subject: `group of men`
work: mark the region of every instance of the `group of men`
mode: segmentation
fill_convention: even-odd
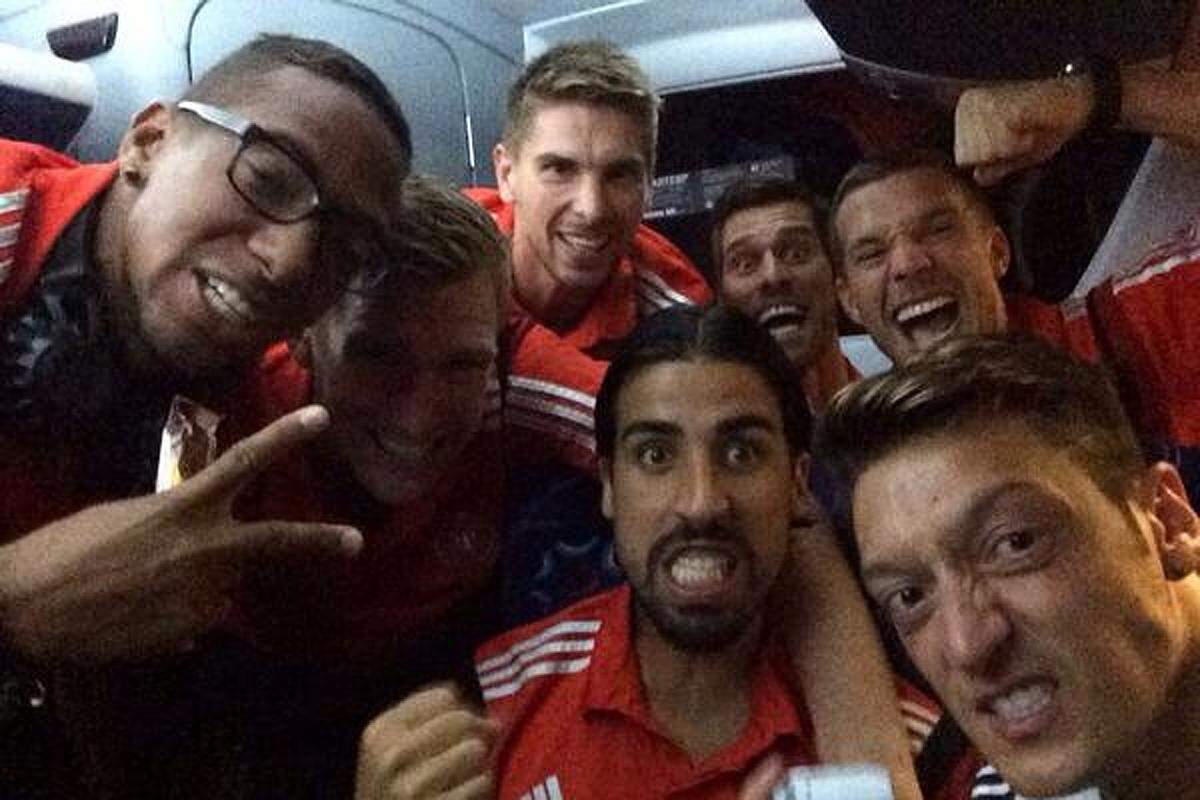
[[[499,189],[458,191],[410,173],[411,144],[401,108],[364,64],[326,43],[272,35],[246,45],[198,80],[178,103],[153,103],[136,116],[112,164],[84,165],[37,146],[0,141],[0,438],[6,453],[0,551],[0,777],[8,797],[766,797],[776,787],[820,778],[793,768],[830,760],[877,761],[895,797],[964,797],[1005,788],[1040,797],[1097,786],[1106,797],[1192,797],[1200,716],[1200,531],[1179,471],[1152,454],[1200,444],[1189,297],[1200,246],[1193,227],[1067,309],[1000,294],[1011,247],[974,180],[935,154],[910,153],[867,160],[847,173],[826,214],[801,186],[771,179],[733,186],[713,212],[713,291],[679,249],[640,223],[655,162],[658,102],[636,62],[606,43],[563,44],[530,63],[510,93],[504,139],[493,152]],[[958,103],[958,162],[984,181],[1048,156],[1087,125],[1100,98],[1095,75],[969,91]],[[596,486],[594,514],[611,522],[611,560],[625,580],[594,595],[603,547],[572,563],[568,543],[506,537],[505,474],[547,476],[560,469]],[[1122,69],[1122,124],[1193,143],[1195,84],[1183,64]],[[893,678],[856,581],[807,486],[814,416],[816,456],[863,586],[920,674]],[[532,581],[505,555],[524,545],[552,573],[554,614],[504,633],[506,585]],[[837,346],[838,305],[897,363],[891,372],[862,381]],[[203,452],[183,460],[181,483],[151,494],[172,430]],[[974,744],[944,756],[942,704]],[[1122,378],[1118,386],[1071,354],[1105,362]],[[199,404],[223,417],[214,433],[189,409]],[[1030,329],[1058,347],[1004,331]]]

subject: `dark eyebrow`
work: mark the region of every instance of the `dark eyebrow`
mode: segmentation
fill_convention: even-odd
[[[605,165],[605,171],[610,172],[618,172],[633,171],[644,172],[646,167],[644,160],[641,157],[632,156],[615,160]]]
[[[620,433],[619,439],[623,441],[636,436],[650,435],[677,436],[681,434],[681,430],[679,426],[673,423],[649,420],[635,421],[623,429]]]
[[[943,217],[954,219],[958,218],[958,209],[950,205],[943,205],[930,210],[919,218],[918,222],[925,224],[936,220]]]
[[[544,166],[552,164],[577,164],[577,159],[568,155],[554,152],[545,152],[537,154],[535,161],[538,166]]]

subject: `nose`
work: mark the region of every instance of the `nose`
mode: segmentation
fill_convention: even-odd
[[[772,252],[768,251],[762,256],[761,273],[763,277],[764,288],[776,290],[786,288],[790,285],[792,276],[790,268],[774,256]]]
[[[719,520],[730,511],[730,499],[719,468],[707,453],[695,453],[689,459],[686,469],[680,471],[679,481],[675,491],[675,507],[677,516],[694,528],[702,528]]]
[[[438,412],[441,392],[437,378],[432,370],[421,368],[414,365],[411,370],[407,370],[392,381],[382,405],[397,423],[394,427],[403,432],[413,443],[428,444],[435,437],[438,429]]]
[[[253,231],[247,244],[260,263],[260,274],[272,287],[289,290],[309,284],[319,272],[332,270],[334,265],[322,263],[319,245],[319,222],[314,216],[290,223],[278,223],[265,219]],[[337,253],[330,253],[331,258],[337,258]]]
[[[577,185],[573,200],[573,210],[585,221],[590,223],[602,220],[607,215],[608,201],[603,181],[597,176],[584,174],[580,179]]]
[[[945,659],[951,667],[973,673],[984,673],[997,664],[997,660],[1003,656],[1006,644],[1012,635],[1011,623],[1005,611],[984,582],[964,579],[947,592],[939,608]]]
[[[932,261],[927,250],[921,243],[906,235],[901,235],[893,242],[889,256],[890,273],[893,280],[904,280],[932,266]]]

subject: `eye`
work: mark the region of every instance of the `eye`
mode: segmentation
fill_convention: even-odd
[[[670,449],[666,442],[658,440],[648,440],[637,444],[634,450],[634,457],[640,466],[650,471],[661,471],[669,465],[671,456]]]
[[[612,168],[608,173],[608,179],[622,183],[640,185],[644,179],[644,171],[640,164],[625,164]]]
[[[912,631],[929,611],[929,595],[923,588],[907,583],[889,591],[878,601],[896,631],[902,634]]]
[[[740,254],[736,254],[728,262],[730,271],[740,275],[749,275],[753,273],[757,267],[758,261],[748,255]]]
[[[730,442],[725,446],[724,459],[726,465],[738,471],[745,471],[753,468],[761,459],[761,450],[755,443],[743,440]]]
[[[869,269],[877,266],[882,262],[885,252],[883,248],[875,247],[865,249],[856,251],[853,258],[853,262],[856,267]]]
[[[1030,528],[1024,528],[1005,532],[998,536],[992,541],[989,551],[989,560],[1005,564],[1025,561],[1037,552],[1042,539],[1037,530]]]
[[[553,159],[543,162],[541,169],[541,173],[546,180],[556,181],[560,181],[568,179],[573,176],[576,171],[575,164],[569,160],[559,159]]]
[[[807,262],[811,257],[812,253],[812,249],[807,242],[801,241],[795,241],[782,244],[774,251],[775,258],[785,263],[793,265],[798,265]]]

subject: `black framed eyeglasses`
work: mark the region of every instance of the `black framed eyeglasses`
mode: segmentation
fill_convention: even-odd
[[[233,112],[198,101],[180,101],[178,108],[192,113],[209,123],[236,135],[240,140],[240,144],[226,171],[230,183],[242,198],[261,215],[277,223],[297,222],[316,213],[321,206],[320,194],[316,181],[288,150],[278,143],[262,128]]]
[[[237,136],[241,142],[225,173],[234,189],[257,213],[274,222],[286,224],[300,221],[318,213],[322,214],[322,247],[326,258],[345,268],[338,270],[348,282],[351,274],[382,269],[386,258],[383,232],[378,224],[364,215],[323,203],[317,182],[295,156],[262,128],[234,112],[202,102],[187,100],[177,103],[177,107]]]

